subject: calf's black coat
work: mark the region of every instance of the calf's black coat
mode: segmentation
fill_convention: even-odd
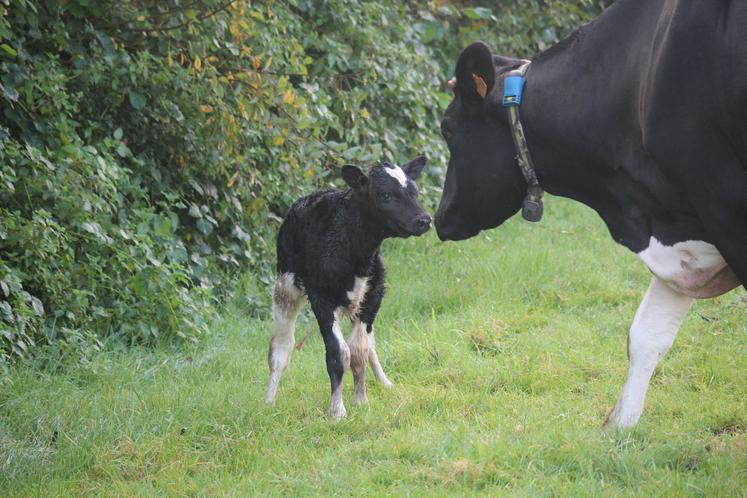
[[[317,320],[325,344],[327,368],[333,394],[340,388],[347,361],[345,354],[347,347],[333,331],[338,312],[343,312],[355,320],[365,324],[370,334],[385,292],[385,270],[380,250],[383,240],[392,237],[405,237],[424,234],[430,227],[431,217],[423,211],[417,201],[417,187],[414,182],[419,176],[426,162],[425,157],[420,157],[401,167],[384,163],[376,164],[366,174],[354,166],[343,166],[342,175],[349,188],[342,190],[321,190],[299,200],[288,211],[277,237],[277,272],[279,276],[292,274],[293,285],[306,295]],[[366,279],[365,293],[359,302],[351,302],[351,293],[356,285],[356,279]],[[272,370],[272,349],[271,345],[270,360]]]

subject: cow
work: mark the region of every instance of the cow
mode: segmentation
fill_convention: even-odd
[[[485,43],[475,42],[464,49],[456,62],[453,98],[442,117],[441,132],[451,152],[443,192],[435,217],[436,230],[441,240],[461,240],[495,227],[542,196],[541,190],[578,201],[594,209],[605,223],[613,239],[639,256],[653,276],[632,322],[628,339],[628,373],[623,389],[604,425],[624,429],[638,424],[652,372],[674,341],[682,320],[694,300],[721,295],[747,282],[747,2],[732,0],[617,0],[594,20],[530,61],[493,55]],[[505,105],[513,105],[506,76],[522,76],[525,84],[518,109],[526,146],[533,160],[533,169],[527,177],[517,163],[521,156]],[[531,196],[530,188],[540,187],[540,195]]]
[[[426,158],[421,156],[401,166],[384,162],[375,165],[366,173],[354,165],[344,165],[341,172],[348,188],[343,190],[319,190],[295,202],[286,215],[277,236],[277,279],[273,290],[272,311],[274,326],[268,356],[270,376],[265,400],[267,404],[274,404],[280,379],[290,360],[295,343],[294,330],[296,320],[307,298],[318,323],[326,351],[326,363],[332,394],[328,416],[337,420],[346,415],[342,394],[344,373],[352,368],[354,380],[354,404],[366,403],[365,370],[368,361],[378,380],[386,387],[393,385],[382,369],[376,352],[373,326],[385,292],[385,269],[379,248],[383,240],[392,237],[420,236],[430,229],[432,219],[417,202],[418,190],[415,182],[426,164]],[[351,334],[346,344],[341,333],[341,320],[345,315],[351,320]]]

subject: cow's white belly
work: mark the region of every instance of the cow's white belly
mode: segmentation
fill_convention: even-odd
[[[714,297],[725,293],[737,287],[740,283],[737,277],[725,261],[716,247],[709,243],[702,241],[688,241],[678,242],[671,246],[664,245],[652,236],[648,248],[638,253],[651,272],[673,289],[687,296],[698,298]]]

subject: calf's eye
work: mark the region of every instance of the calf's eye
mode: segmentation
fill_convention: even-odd
[[[379,198],[384,201],[387,201],[391,199],[391,194],[387,192],[382,192],[378,194],[378,196]]]

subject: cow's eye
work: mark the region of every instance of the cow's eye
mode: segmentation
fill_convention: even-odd
[[[450,130],[445,121],[442,121],[441,124],[440,129],[441,127],[441,133],[444,139],[448,140],[451,138],[452,134],[451,130]]]
[[[389,201],[391,198],[391,194],[387,192],[380,192],[378,195],[379,198],[384,201]]]

